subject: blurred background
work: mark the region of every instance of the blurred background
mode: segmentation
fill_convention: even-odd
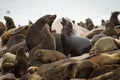
[[[110,18],[111,12],[118,11],[120,11],[120,0],[0,0],[0,21],[4,22],[5,24],[4,16],[10,16],[14,20],[16,25],[24,25],[28,23],[28,20],[30,20],[34,22],[38,19],[44,15],[49,14],[56,14],[57,16],[57,18],[66,17],[70,18],[71,19],[76,21],[77,22],[83,21],[84,22],[87,17],[88,19],[88,17],[92,19],[95,25],[100,25],[101,23],[101,19],[105,19],[106,20]]]

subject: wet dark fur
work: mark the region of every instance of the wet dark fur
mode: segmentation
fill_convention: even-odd
[[[62,21],[61,23],[63,26],[61,34],[61,38],[65,52],[67,55],[69,53],[73,55],[74,56],[83,55],[81,54],[88,53],[91,47],[91,45],[90,41],[86,38],[81,37],[76,35],[74,32],[73,27],[72,29],[72,25],[70,21],[63,18],[62,19],[63,23]]]

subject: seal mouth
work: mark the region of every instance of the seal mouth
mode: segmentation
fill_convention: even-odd
[[[48,22],[50,26],[51,26],[54,21],[55,20],[57,16],[56,15],[52,15],[50,18],[50,21]]]
[[[51,20],[55,20],[57,16],[56,15],[52,15],[50,18]]]

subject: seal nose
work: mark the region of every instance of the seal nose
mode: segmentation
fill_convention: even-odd
[[[52,14],[51,19],[55,19],[57,16],[58,15],[53,15]]]

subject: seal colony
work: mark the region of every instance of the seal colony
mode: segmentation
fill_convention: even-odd
[[[6,22],[6,24],[5,24],[0,21],[0,34],[1,38],[0,45],[0,80],[77,80],[75,79],[84,80],[108,80],[106,79],[113,80],[119,80],[120,78],[120,42],[119,38],[120,30],[120,22],[118,17],[120,13],[119,11],[115,11],[114,13],[113,11],[108,21],[107,20],[101,19],[102,22],[100,26],[96,26],[93,22],[91,18],[87,18],[84,23],[82,20],[81,22],[76,24],[75,20],[68,19],[63,17],[58,21],[59,25],[55,25],[54,23],[56,18],[57,18],[57,15],[45,15],[41,17],[34,23],[30,21],[29,20],[29,24],[17,27],[14,22],[15,22],[12,18],[8,16],[4,16],[4,18]],[[53,29],[53,23],[54,27],[59,29],[59,32],[57,29]],[[82,35],[85,34],[87,35]]]

